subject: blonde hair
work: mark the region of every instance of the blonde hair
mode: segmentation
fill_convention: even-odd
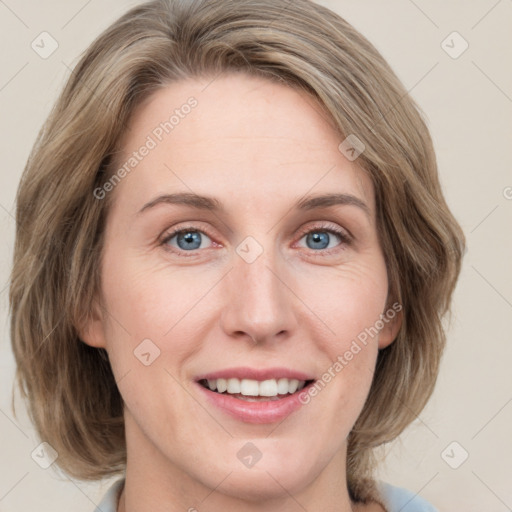
[[[122,401],[105,351],[81,343],[76,328],[87,320],[100,284],[100,268],[105,222],[111,197],[99,201],[93,193],[113,172],[112,160],[133,109],[153,92],[178,80],[237,71],[273,79],[311,94],[324,109],[341,139],[353,133],[366,147],[357,162],[372,178],[376,196],[378,231],[389,274],[389,304],[396,300],[403,305],[403,323],[394,343],[380,351],[369,397],[348,439],[347,476],[351,498],[357,502],[377,499],[374,477],[374,448],[395,439],[423,408],[434,388],[445,340],[442,319],[449,309],[465,246],[464,236],[442,196],[431,138],[417,106],[375,47],[339,15],[308,0],[237,0],[235,9],[229,0],[155,0],[131,9],[93,42],[77,65],[39,135],[26,165],[17,196],[15,252],[10,291],[12,344],[17,364],[17,377],[39,435],[59,452],[58,465],[71,475],[83,479],[97,479],[123,471],[126,461]]]

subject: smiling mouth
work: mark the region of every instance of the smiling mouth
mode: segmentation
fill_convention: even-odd
[[[282,378],[278,379],[269,379],[261,381],[250,379],[227,378],[227,379],[220,378],[218,379],[202,379],[198,381],[200,385],[212,392],[233,397],[243,401],[251,402],[272,401],[276,401],[290,396],[299,392],[307,386],[314,382],[313,380],[302,380]]]

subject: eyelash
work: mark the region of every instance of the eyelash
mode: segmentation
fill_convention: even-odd
[[[314,232],[325,232],[339,236],[340,244],[335,247],[328,249],[323,249],[319,250],[309,249],[315,256],[320,256],[329,255],[340,250],[344,250],[346,246],[350,246],[352,242],[351,236],[345,231],[332,224],[324,224],[320,225],[317,225],[310,228],[305,228],[300,231],[298,236],[300,241],[305,235]],[[209,234],[207,230],[199,229],[194,226],[186,226],[186,227],[173,230],[165,234],[160,244],[167,250],[174,253],[181,254],[185,253],[183,257],[190,257],[197,256],[197,252],[201,249],[197,249],[190,251],[184,251],[168,245],[168,242],[175,236],[181,233],[188,232],[198,232],[206,235],[213,240],[213,236]]]

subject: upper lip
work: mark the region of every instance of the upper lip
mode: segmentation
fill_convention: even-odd
[[[247,367],[237,367],[235,368],[228,368],[198,376],[195,380],[199,381],[205,379],[209,380],[234,378],[243,379],[250,379],[260,381],[272,379],[278,379],[282,378],[295,379],[302,381],[314,380],[314,377],[307,373],[288,368],[280,367],[276,367],[263,369],[259,369]]]

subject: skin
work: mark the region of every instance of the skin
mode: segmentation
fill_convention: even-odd
[[[118,511],[249,511],[381,511],[379,504],[351,504],[346,485],[346,439],[361,411],[370,388],[378,351],[393,342],[400,326],[400,315],[386,325],[312,400],[279,423],[251,424],[233,418],[206,402],[193,380],[200,374],[237,366],[294,368],[314,375],[318,380],[361,332],[386,312],[388,282],[384,257],[377,238],[374,192],[369,177],[338,150],[340,139],[317,103],[304,93],[260,78],[231,74],[210,81],[188,80],[174,83],[153,94],[135,111],[121,145],[121,165],[172,112],[193,95],[199,103],[112,191],[114,202],[108,216],[102,262],[102,289],[93,318],[82,330],[82,340],[93,346],[106,348],[124,401],[128,460],[125,484]],[[216,197],[226,209],[222,213],[163,203],[137,213],[159,194],[189,192]],[[366,204],[368,211],[354,205],[337,205],[306,211],[295,210],[293,205],[304,196],[335,192],[354,195]],[[200,232],[201,248],[187,251],[179,247],[177,237],[164,241],[171,228],[192,228]],[[329,247],[319,249],[308,240],[307,232],[326,233],[325,228],[336,227],[352,237],[349,243],[328,232]],[[238,255],[235,248],[249,235],[264,249],[261,255],[250,264]],[[133,355],[143,339],[150,339],[161,353],[148,367]],[[246,442],[252,442],[263,456],[253,468],[246,468],[236,456]]]

